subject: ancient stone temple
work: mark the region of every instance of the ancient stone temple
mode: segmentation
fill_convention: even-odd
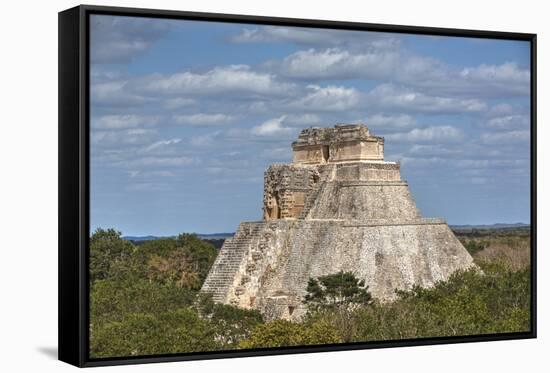
[[[338,125],[333,128],[311,128],[303,130],[296,141],[292,143],[293,159],[292,164],[276,164],[269,167],[264,177],[263,221],[242,222],[234,237],[226,240],[201,290],[212,294],[215,301],[240,307],[259,309],[268,320],[276,318],[299,319],[305,312],[303,300],[308,279],[342,271],[351,271],[359,278],[364,279],[374,297],[389,301],[395,297],[395,289],[409,289],[415,284],[426,287],[448,278],[454,271],[472,266],[472,258],[454,235],[443,219],[422,217],[409,191],[407,182],[400,178],[400,163],[384,161],[384,138],[371,135],[365,125]]]

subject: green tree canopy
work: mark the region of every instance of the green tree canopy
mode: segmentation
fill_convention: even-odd
[[[244,349],[253,348],[267,348],[291,346],[314,345],[340,343],[341,339],[338,333],[331,324],[324,322],[302,323],[296,323],[285,320],[277,320],[264,324],[259,324],[252,332],[251,337],[239,343],[239,347]]]
[[[306,289],[307,293],[304,299],[305,303],[311,306],[316,307],[322,306],[327,307],[346,307],[352,304],[365,305],[371,303],[372,299],[371,295],[368,291],[368,286],[365,286],[364,280],[357,279],[353,273],[340,271],[340,272],[333,274],[319,277],[318,279],[310,278]]]
[[[132,243],[121,238],[121,233],[113,229],[104,229],[98,228],[92,235],[90,239],[90,263],[89,267],[90,273],[90,280],[92,283],[97,280],[100,280],[115,276],[120,271],[125,272],[129,261],[135,249]]]

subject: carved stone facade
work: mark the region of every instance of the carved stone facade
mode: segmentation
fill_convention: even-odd
[[[302,131],[297,141],[292,143],[293,153],[293,163],[298,164],[318,164],[359,161],[368,160],[383,160],[384,139],[381,137],[371,136],[367,127],[359,125],[337,125],[333,128],[310,128]]]
[[[365,125],[338,125],[333,128],[311,128],[303,130],[297,141],[292,144],[294,155],[293,163],[272,165],[265,172],[264,183],[263,220],[258,222],[242,222],[233,238],[226,240],[203,286],[202,291],[212,293],[215,301],[260,310],[267,319],[283,318],[298,319],[306,312],[302,301],[309,278],[335,273],[341,270],[350,271],[365,281],[374,297],[391,301],[395,296],[394,289],[410,289],[413,285],[432,286],[435,282],[448,278],[452,272],[472,266],[472,258],[456,238],[443,219],[422,218],[410,193],[407,182],[401,179],[399,163],[383,161],[383,138],[372,136]]]

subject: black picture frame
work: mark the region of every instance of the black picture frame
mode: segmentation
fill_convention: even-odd
[[[536,119],[536,48],[537,34],[486,31],[318,20],[161,10],[81,5],[59,13],[59,68],[58,72],[59,92],[59,236],[58,259],[59,311],[58,322],[59,360],[81,367],[239,357],[395,347],[536,338],[537,312],[536,289],[537,263],[536,252],[537,232],[536,195]],[[93,14],[113,15],[254,24],[372,31],[515,40],[530,42],[531,64],[531,221],[531,328],[529,332],[389,341],[282,348],[278,349],[260,349],[114,358],[94,359],[89,358],[89,290],[88,258],[90,229],[89,224],[89,152],[90,148],[89,129],[89,73],[90,69],[89,52],[89,17]]]

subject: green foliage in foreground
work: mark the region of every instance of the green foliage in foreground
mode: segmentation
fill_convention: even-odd
[[[200,318],[197,313],[190,309],[183,308],[176,311],[163,313],[158,315],[143,313],[131,313],[127,315],[120,322],[111,322],[93,331],[92,357],[131,356],[188,352],[208,351],[216,349],[215,330],[210,323]]]
[[[386,303],[372,301],[366,285],[351,274],[343,272],[310,280],[308,294],[304,300],[309,312],[300,323],[281,320],[265,322],[257,311],[245,310],[226,305],[215,304],[208,296],[199,296],[198,292],[217,253],[214,247],[192,235],[181,235],[177,238],[150,241],[138,246],[122,239],[117,231],[98,229],[92,237],[90,250],[91,296],[91,357],[133,356],[156,354],[256,348],[262,348],[442,336],[453,336],[528,331],[530,326],[530,271],[528,267],[515,272],[505,265],[494,263],[479,263],[481,271],[475,269],[455,273],[451,278],[430,289],[415,288],[407,292],[398,292],[394,302]]]
[[[251,337],[240,342],[238,348],[261,348],[312,345],[340,343],[342,341],[335,327],[328,322],[321,320],[305,323],[296,323],[284,320],[278,320],[257,326],[252,332]]]
[[[515,272],[509,271],[504,265],[494,264],[480,264],[483,274],[475,269],[455,273],[448,281],[438,283],[434,288],[424,289],[417,287],[409,292],[399,292],[399,297],[395,302],[386,304],[376,304],[358,311],[354,341],[386,340],[443,336],[459,336],[528,331],[530,327],[530,272],[528,268]]]
[[[340,331],[339,338],[342,342],[351,342],[356,328],[356,311],[360,308],[365,307],[372,303],[372,298],[368,289],[363,280],[356,278],[352,272],[345,272],[341,271],[337,273],[316,278],[310,278],[306,290],[307,294],[304,298],[304,302],[308,309],[308,316],[312,319],[330,320],[330,322],[336,330]]]

